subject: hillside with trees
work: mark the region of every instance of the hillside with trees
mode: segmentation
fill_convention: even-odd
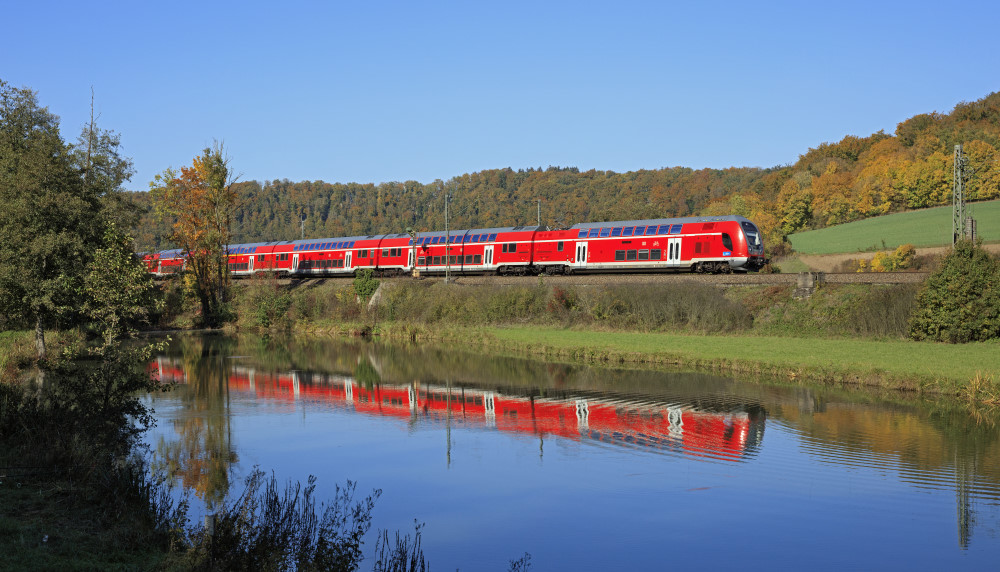
[[[278,180],[235,184],[239,204],[231,235],[235,242],[297,239],[304,233],[306,238],[403,232],[408,227],[419,231],[444,228],[444,196],[451,195],[452,228],[503,226],[534,223],[540,207],[541,223],[556,227],[580,222],[731,213],[747,216],[761,226],[770,245],[781,244],[785,235],[885,214],[947,204],[950,200],[954,144],[962,143],[974,173],[965,188],[970,201],[1000,199],[1000,91],[970,103],[959,103],[948,115],[935,112],[917,115],[900,123],[892,136],[881,131],[865,136],[847,135],[837,143],[823,143],[804,152],[793,165],[764,168],[693,169],[677,167],[621,173],[562,167],[487,170],[424,184],[414,181],[373,184]],[[152,213],[148,193],[134,193],[134,201],[148,212],[136,230],[138,248],[145,250],[169,247],[171,221],[157,220]]]

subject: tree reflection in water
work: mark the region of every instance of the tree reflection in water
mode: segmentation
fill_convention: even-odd
[[[181,402],[184,410],[171,421],[176,435],[170,439],[162,435],[157,442],[154,468],[165,470],[168,474],[180,479],[186,489],[192,490],[203,500],[210,511],[225,499],[230,487],[230,470],[239,458],[232,444],[231,423],[229,411],[229,377],[232,366],[231,352],[235,345],[224,338],[206,338],[185,336],[174,341],[172,347],[174,355],[181,354],[174,370],[164,373],[187,386]]]

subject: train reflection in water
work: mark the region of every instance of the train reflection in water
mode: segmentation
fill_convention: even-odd
[[[290,401],[316,401],[366,414],[403,419],[411,423],[455,423],[544,438],[550,436],[581,442],[595,442],[719,460],[738,461],[754,456],[763,436],[766,414],[762,406],[751,404],[713,403],[699,398],[697,405],[659,402],[648,399],[578,391],[563,392],[548,390],[544,396],[525,389],[487,390],[460,384],[446,386],[416,382],[406,385],[379,383],[366,385],[349,376],[300,372],[271,373],[234,365],[228,376],[229,391],[247,392],[258,398]],[[162,356],[150,366],[161,380],[185,383],[186,378],[181,361]]]

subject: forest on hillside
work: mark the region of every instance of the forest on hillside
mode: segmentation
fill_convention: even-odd
[[[787,234],[806,229],[814,229],[894,212],[950,203],[955,144],[962,143],[973,175],[966,185],[967,198],[973,201],[1000,198],[1000,91],[974,102],[960,103],[949,113],[922,113],[900,123],[893,135],[879,132],[865,136],[847,135],[837,143],[823,143],[804,152],[793,165],[764,168],[693,169],[678,167],[620,173],[563,167],[486,170],[425,184],[413,181],[372,184],[282,180],[237,182],[239,202],[232,229],[234,242],[285,240],[307,238],[360,235],[444,229],[445,197],[450,196],[450,224],[453,229],[534,224],[540,212],[541,224],[556,228],[580,222],[737,213],[755,221],[765,233],[768,245],[778,245]],[[172,247],[168,239],[172,221],[157,218],[148,193],[133,193],[133,199],[146,213],[135,231],[139,251]]]

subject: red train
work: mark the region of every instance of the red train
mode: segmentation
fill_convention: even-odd
[[[520,434],[566,439],[579,442],[594,441],[628,447],[636,447],[718,460],[737,461],[754,454],[763,437],[766,414],[761,407],[715,410],[678,403],[662,403],[571,394],[560,397],[543,397],[518,395],[460,385],[453,387],[415,383],[407,385],[377,384],[366,387],[350,377],[299,372],[273,373],[237,366],[230,370],[228,383],[230,391],[252,393],[255,397],[293,403],[300,400],[317,401],[345,407],[362,414],[401,419],[411,423],[429,422],[434,423],[447,422]],[[183,366],[169,358],[160,358],[149,367],[163,381],[187,382]]]
[[[760,230],[749,220],[740,216],[713,216],[578,224],[566,229],[551,230],[544,226],[527,226],[427,232],[408,234],[391,234],[230,245],[229,250],[229,268],[234,276],[246,276],[274,272],[284,276],[349,276],[368,267],[380,275],[404,274],[416,268],[422,274],[566,274],[578,272],[613,272],[690,271],[720,273],[758,270],[766,264]],[[143,258],[150,272],[161,277],[183,271],[185,264],[185,252],[175,249],[145,254]]]

